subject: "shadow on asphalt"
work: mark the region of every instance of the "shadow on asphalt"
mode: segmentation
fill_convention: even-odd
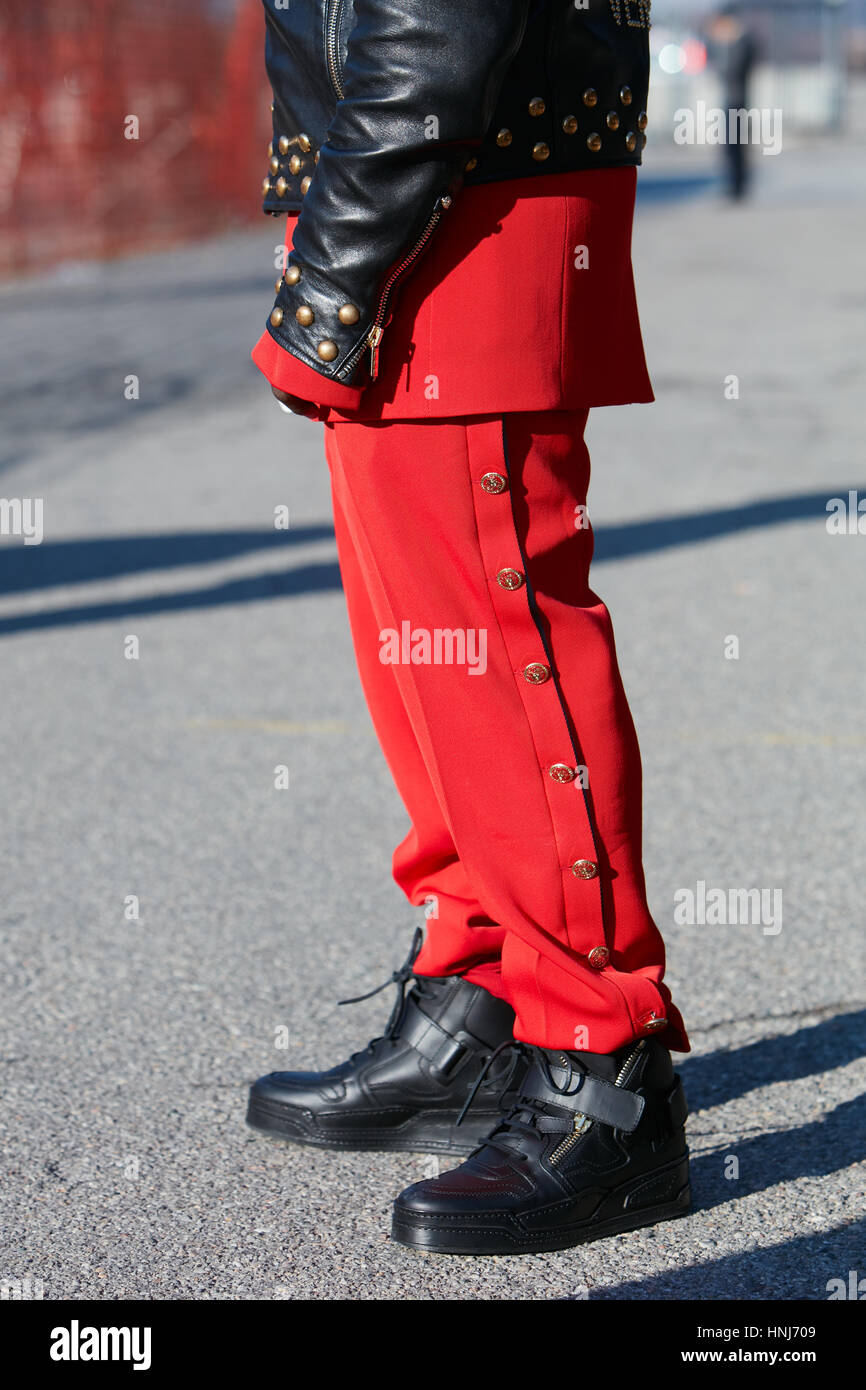
[[[89,582],[178,567],[216,562],[256,551],[295,546],[334,538],[333,526],[329,522],[281,530],[239,530],[215,532],[200,531],[75,539],[0,550],[0,595]]]
[[[842,1279],[847,1287],[851,1268],[866,1274],[864,1255],[865,1220],[861,1217],[847,1224],[812,1234],[797,1235],[781,1244],[717,1258],[592,1292],[591,1297],[598,1300],[785,1299],[827,1300],[829,1279]],[[729,1141],[691,1159],[693,1211],[709,1211],[743,1197],[806,1177],[823,1177],[862,1161],[866,1152],[866,1095],[838,1105],[827,1117],[783,1131],[763,1132]],[[725,1103],[762,1086],[785,1081],[804,1081],[848,1064],[866,1053],[866,1009],[857,1007],[790,1034],[766,1038],[742,1047],[688,1058],[679,1067],[692,1113]],[[737,1177],[727,1177],[730,1157],[738,1159]],[[656,1238],[664,1239],[665,1226],[659,1226]]]
[[[695,544],[752,529],[762,529],[789,522],[820,518],[826,523],[828,499],[835,497],[847,498],[851,485],[816,492],[756,500],[732,507],[716,508],[697,513],[645,519],[618,525],[608,525],[594,530],[595,542],[594,558],[596,562],[622,559],[684,545]],[[865,491],[861,484],[860,495]]]
[[[849,1286],[851,1269],[864,1275],[863,1249],[866,1238],[866,1219],[861,1218],[846,1225],[802,1235],[770,1247],[725,1256],[592,1292],[590,1300],[796,1300],[825,1301],[839,1288],[829,1280],[841,1280]],[[779,1352],[809,1349],[809,1339],[755,1343],[762,1347],[777,1345]],[[796,1317],[772,1318],[772,1324],[809,1326],[809,1316],[806,1312]],[[744,1325],[768,1325],[758,1306],[744,1314]],[[715,1324],[711,1309],[695,1320],[705,1327]],[[663,1238],[666,1226],[657,1227],[658,1239]],[[729,1344],[715,1342],[716,1350]],[[708,1340],[705,1345],[711,1349],[714,1344]]]
[[[335,561],[309,565],[282,572],[270,573],[231,581],[203,590],[186,591],[91,605],[85,607],[0,618],[0,636],[19,632],[154,615],[295,596],[299,594],[339,589],[341,585],[339,567]]]
[[[691,1179],[694,1210],[707,1211],[736,1199],[805,1177],[825,1177],[862,1161],[866,1152],[866,1096],[862,1095],[838,1105],[822,1119],[782,1131],[759,1133],[751,1138],[740,1138],[721,1145],[714,1151],[691,1157]],[[738,1159],[737,1177],[726,1177],[726,1162],[731,1157]]]
[[[592,1291],[591,1300],[827,1300],[832,1293],[850,1298],[850,1286],[866,1274],[866,1219],[859,1215],[848,1223],[806,1234],[793,1234],[790,1240],[764,1248],[759,1247]],[[782,1131],[761,1132],[720,1144],[715,1150],[693,1156],[691,1166],[693,1212],[706,1211],[804,1177],[824,1177],[863,1160],[866,1155],[866,1095],[837,1105],[825,1118]],[[771,1083],[807,1080],[857,1060],[866,1052],[866,1009],[858,1008],[829,1018],[788,1035],[771,1037],[740,1047],[687,1059],[679,1067],[692,1113],[715,1106]],[[731,1156],[738,1160],[737,1177],[726,1177]],[[654,1230],[655,1239],[664,1240],[667,1227],[661,1224]],[[794,1206],[801,1224],[807,1219],[800,1204]],[[761,1324],[758,1308],[745,1321]],[[795,1344],[780,1340],[779,1351],[791,1350]],[[846,1293],[839,1294],[840,1286],[829,1281],[842,1280]],[[712,1314],[699,1321],[712,1326]],[[808,1326],[808,1314],[796,1321]]]
[[[831,1017],[790,1034],[769,1037],[729,1051],[717,1051],[685,1059],[678,1065],[692,1113],[725,1103],[767,1085],[814,1076],[848,1064],[866,1054],[866,1008],[855,1008],[841,1013],[841,1009]],[[866,1157],[866,1132],[861,1130],[862,1157]],[[756,1022],[771,1023],[773,1019],[767,1018]]]
[[[326,523],[285,531],[263,530],[201,532],[90,538],[0,548],[0,596],[105,580],[185,566],[211,563],[250,553],[333,539],[333,526]],[[264,600],[341,588],[339,569],[334,561],[226,581],[204,588],[139,597],[129,597],[45,611],[0,617],[0,635]],[[766,499],[690,514],[602,526],[594,530],[596,564],[713,540],[730,534],[803,520],[826,520],[827,498],[848,495],[849,483],[816,492]]]

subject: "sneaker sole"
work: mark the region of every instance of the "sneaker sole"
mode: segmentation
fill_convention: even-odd
[[[466,1215],[440,1216],[415,1212],[395,1201],[391,1240],[409,1247],[449,1254],[480,1255],[519,1255],[554,1252],[686,1215],[691,1208],[687,1157],[650,1174],[646,1173],[615,1189],[599,1190],[599,1204],[592,1218],[569,1225],[556,1225],[546,1232],[528,1232],[517,1218],[507,1213],[490,1213],[476,1221],[467,1221]],[[654,1199],[641,1201],[641,1190],[649,1188],[656,1194]]]
[[[457,1130],[455,1123],[459,1112],[421,1112],[401,1126],[378,1130],[333,1132],[321,1130],[312,1125],[306,1112],[263,1099],[253,1092],[250,1097],[246,1119],[247,1124],[258,1131],[287,1142],[338,1151],[442,1153],[464,1157],[479,1145],[499,1120],[498,1112],[468,1118]]]

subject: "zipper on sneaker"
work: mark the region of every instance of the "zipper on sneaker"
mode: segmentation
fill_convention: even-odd
[[[646,1045],[646,1039],[641,1039],[636,1046],[626,1059],[613,1083],[616,1086],[622,1086],[629,1078],[638,1057]]]
[[[550,1156],[548,1162],[555,1167],[571,1150],[592,1125],[593,1120],[579,1111],[574,1117],[572,1130],[561,1142]],[[614,1086],[621,1087],[629,1079],[638,1058],[645,1045],[645,1040],[640,1040],[621,1067],[613,1083]],[[568,1060],[563,1053],[563,1061],[567,1064]]]
[[[550,1166],[556,1166],[562,1158],[566,1156],[579,1140],[588,1130],[592,1124],[592,1119],[581,1113],[574,1115],[573,1131],[561,1142],[550,1156],[549,1160]]]

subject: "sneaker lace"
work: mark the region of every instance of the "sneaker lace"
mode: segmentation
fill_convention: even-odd
[[[393,1048],[398,1043],[397,1031],[404,1007],[407,987],[411,981],[420,995],[425,996],[429,991],[425,988],[424,977],[415,977],[413,968],[423,942],[423,931],[416,927],[407,960],[381,984],[365,994],[338,1001],[338,1006],[350,1005],[370,999],[392,984],[397,987],[397,997],[383,1034],[371,1040],[365,1048],[352,1054],[351,1061],[369,1052],[375,1053],[383,1042],[389,1042]]]
[[[503,1116],[500,1122],[472,1153],[471,1157],[485,1149],[493,1149],[508,1159],[529,1157],[523,1146],[528,1142],[535,1147],[547,1137],[538,1130],[536,1122],[540,1115],[553,1113],[552,1109],[527,1096],[518,1095],[515,1103]],[[552,1089],[562,1094],[568,1094],[575,1071],[573,1060],[564,1052],[560,1054],[565,1071],[565,1081],[561,1086],[552,1073],[548,1053],[540,1048],[517,1041],[506,1041],[497,1048],[485,1063],[456,1122],[460,1124],[471,1106],[490,1067],[499,1055],[508,1048],[516,1049],[515,1067],[520,1054],[528,1061],[535,1059]]]

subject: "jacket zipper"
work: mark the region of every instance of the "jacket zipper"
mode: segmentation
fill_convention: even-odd
[[[438,199],[433,212],[417,241],[402,260],[389,274],[383,286],[371,327],[366,337],[346,360],[340,371],[341,376],[350,371],[366,349],[370,349],[370,379],[375,381],[378,371],[378,350],[384,330],[388,301],[395,283],[420,254],[440,219],[443,211],[450,207],[452,199],[448,194]]]
[[[338,98],[342,99],[344,95],[343,87],[339,69],[338,34],[343,4],[343,0],[328,0],[329,10],[326,23],[326,46],[328,67],[332,85]]]
[[[592,1125],[592,1119],[581,1113],[576,1113],[573,1122],[573,1129],[557,1147],[550,1156],[549,1162],[553,1167],[569,1152]],[[645,1040],[641,1040],[626,1059],[613,1083],[617,1087],[622,1086],[629,1076],[636,1060],[645,1045]]]

